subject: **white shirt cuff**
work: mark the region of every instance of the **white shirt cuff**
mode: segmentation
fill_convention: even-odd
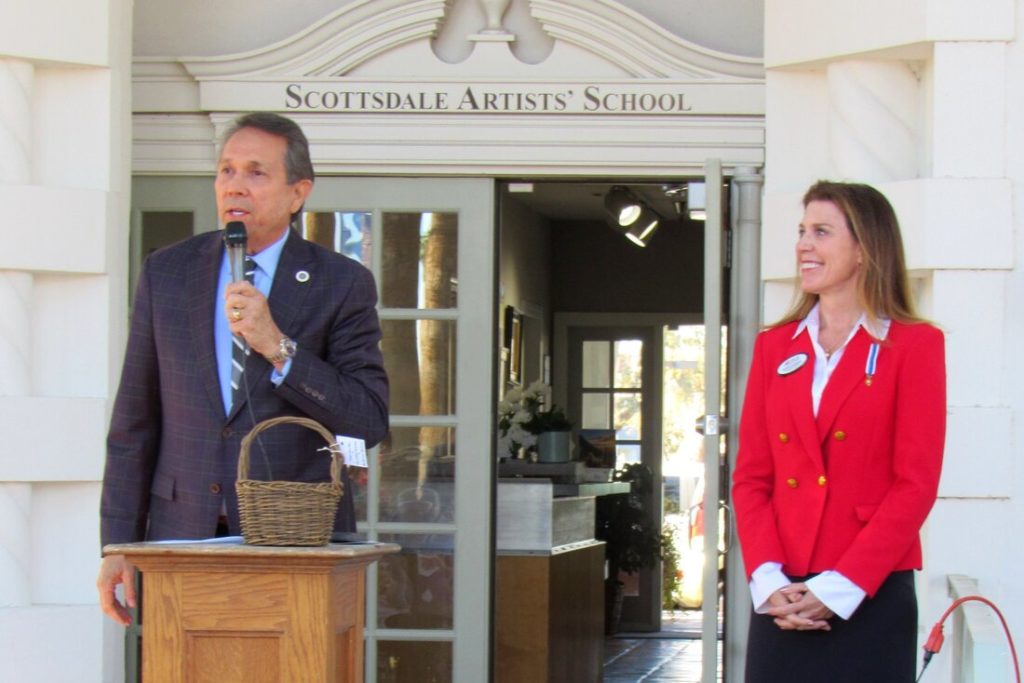
[[[782,563],[774,562],[765,562],[752,572],[751,578],[749,583],[753,605],[756,613],[761,614],[765,613],[769,606],[767,602],[769,597],[776,591],[790,584],[790,580],[782,571]]]
[[[847,621],[861,603],[866,595],[865,591],[837,571],[828,570],[806,581],[807,586],[822,603],[838,616]]]

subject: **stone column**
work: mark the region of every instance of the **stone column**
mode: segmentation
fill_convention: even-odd
[[[848,60],[829,64],[827,68],[828,96],[829,100],[828,133],[829,148],[835,180],[852,179],[876,184],[891,181],[918,178],[922,145],[919,139],[921,102],[920,83],[917,75],[905,62]]]
[[[31,273],[8,269],[0,256],[0,398],[31,396],[31,331],[30,310],[33,281]],[[29,185],[32,181],[31,156],[33,66],[24,60],[2,59],[0,65],[0,185]],[[0,606],[23,606],[31,603],[29,566],[31,557],[30,522],[31,484],[0,482],[0,549]]]
[[[25,483],[6,483],[0,483],[0,519],[4,520],[0,527],[0,607],[26,606],[31,603],[30,576],[31,547],[30,526],[31,484]]]
[[[0,63],[0,125],[0,184],[15,185],[28,185],[32,182],[31,171],[32,92],[33,66],[27,62],[4,58]],[[30,340],[29,307],[32,289],[32,277],[30,273],[8,270],[0,256],[0,396],[20,396],[30,394]]]

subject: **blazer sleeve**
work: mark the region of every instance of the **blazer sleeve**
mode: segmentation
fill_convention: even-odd
[[[760,333],[757,338],[747,384],[739,432],[739,444],[736,468],[733,475],[733,490],[732,494],[738,532],[748,581],[753,571],[766,562],[771,561],[786,565],[786,558],[776,524],[772,500],[774,476],[774,465],[766,422],[766,400],[768,361],[765,357],[765,333]]]
[[[372,274],[366,268],[358,267],[351,286],[345,294],[327,332],[325,356],[321,357],[315,350],[305,349],[300,345],[289,372],[276,391],[305,414],[323,424],[335,433],[363,439],[368,447],[376,445],[386,436],[388,429],[388,382],[380,348],[381,328],[376,310],[377,294]]]
[[[161,435],[160,383],[155,335],[153,330],[150,270],[148,262],[140,276],[132,312],[129,336],[120,383],[114,405],[107,441],[107,452],[100,504],[101,532],[101,545],[140,541],[144,539],[148,517],[150,489]]]
[[[898,373],[894,418],[895,430],[892,441],[891,464],[892,483],[865,526],[837,564],[835,569],[873,596],[887,576],[917,543],[920,531],[936,499],[944,451],[946,416],[946,384],[944,338],[942,332],[930,325],[919,324],[903,327],[908,333]]]

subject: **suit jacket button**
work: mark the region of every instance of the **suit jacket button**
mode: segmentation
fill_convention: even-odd
[[[231,427],[224,427],[222,430],[221,434],[223,438],[229,438],[233,435],[233,431]]]
[[[798,481],[794,478],[789,478],[786,482],[789,487],[794,489],[798,487]]]
[[[780,433],[778,436],[779,441],[782,443],[788,443],[789,441],[789,435],[786,433]]]
[[[817,482],[820,487],[824,487],[825,486],[827,482],[827,478],[823,475],[822,475],[818,478]]]
[[[221,493],[221,488],[220,484],[216,483],[215,483],[210,486],[210,492],[214,494],[218,494]]]
[[[838,441],[843,441],[845,440],[847,435],[844,431],[840,430],[839,430],[834,433],[834,438]]]

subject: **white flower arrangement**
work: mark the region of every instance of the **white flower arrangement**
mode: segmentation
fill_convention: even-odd
[[[537,444],[537,434],[554,429],[567,429],[571,427],[561,410],[551,404],[551,388],[541,380],[537,380],[524,389],[515,388],[509,391],[498,405],[498,424],[499,428],[498,457],[516,456],[520,449],[531,449]],[[550,409],[544,408],[551,405]]]

